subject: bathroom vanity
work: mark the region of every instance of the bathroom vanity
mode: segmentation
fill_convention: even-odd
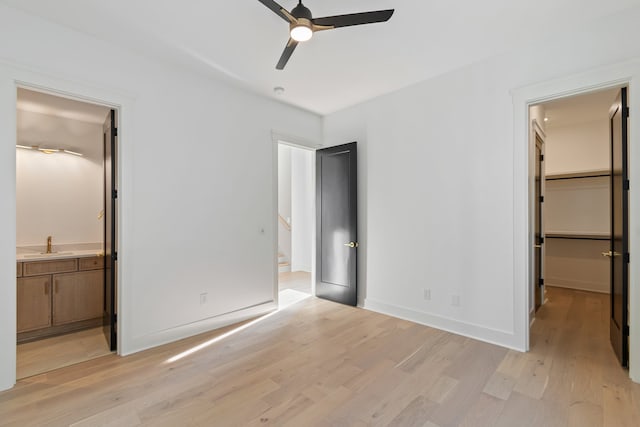
[[[18,258],[17,269],[17,340],[20,342],[102,325],[104,297],[104,257],[93,254],[82,254],[73,253],[66,256],[48,257],[44,259],[27,260]]]

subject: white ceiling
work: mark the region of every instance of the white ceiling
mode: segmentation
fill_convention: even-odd
[[[109,111],[108,107],[98,105],[79,101],[63,97],[50,95],[45,93],[19,88],[17,95],[17,109],[70,119],[99,124],[103,124]]]
[[[609,116],[609,111],[612,106],[620,89],[610,89],[559,99],[542,104],[544,107],[545,115],[548,120],[545,125],[549,128],[565,126],[600,120],[607,120]]]
[[[395,15],[386,23],[344,28],[319,33],[309,42],[298,46],[284,71],[275,70],[275,65],[288,39],[288,24],[256,0],[135,0],[0,0],[8,5],[142,53],[186,66],[201,72],[222,76],[263,95],[274,97],[273,88],[280,85],[286,89],[280,100],[320,114],[326,114],[398,89],[465,65],[544,39],[550,41],[559,34],[585,28],[593,21],[639,4],[640,0],[539,0],[528,2],[520,0],[469,0],[447,1],[397,0],[305,0],[315,17],[382,9],[395,8]],[[279,0],[280,4],[290,10],[297,0]]]

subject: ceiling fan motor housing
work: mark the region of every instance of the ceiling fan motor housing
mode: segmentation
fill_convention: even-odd
[[[310,21],[312,20],[312,15],[311,11],[300,2],[296,7],[291,10],[291,15],[298,19],[302,18],[306,19]]]

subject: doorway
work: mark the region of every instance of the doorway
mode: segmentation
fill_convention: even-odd
[[[530,107],[532,144],[534,148],[533,225],[533,279],[531,284],[536,310],[535,318],[545,321],[566,315],[566,321],[578,328],[571,333],[578,334],[579,325],[589,325],[592,333],[584,335],[599,340],[597,345],[604,346],[609,353],[616,354],[622,366],[627,366],[628,356],[627,296],[628,292],[628,202],[628,191],[626,145],[620,142],[623,132],[615,129],[623,127],[626,141],[626,120],[620,117],[625,111],[626,88],[615,87],[543,102]],[[530,333],[532,342],[540,337],[540,325],[533,325]],[[549,302],[538,311],[541,302]],[[546,135],[544,141],[539,138],[539,134]],[[618,116],[611,115],[617,107]],[[540,126],[543,131],[536,131],[535,126]]]
[[[115,162],[107,164],[105,154],[105,120],[115,124],[116,112],[108,107],[39,91],[20,86],[17,90],[16,192],[17,320],[17,379],[23,378],[109,354],[115,349],[103,330],[109,313],[115,313],[115,299],[108,301],[109,291],[115,290],[115,283],[105,277],[113,269],[112,246],[105,236],[114,216],[113,204],[106,204],[113,194],[106,184],[105,170],[115,171]],[[108,332],[115,331],[115,324],[107,323]],[[115,133],[108,139],[115,141]]]
[[[313,246],[314,236],[314,188],[315,184],[314,173],[314,150],[306,148],[280,140],[277,144],[278,168],[278,290],[282,291],[287,289],[312,295]]]

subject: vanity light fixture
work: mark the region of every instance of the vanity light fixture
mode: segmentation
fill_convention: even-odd
[[[37,150],[45,154],[52,154],[56,153],[61,152],[72,155],[81,157],[85,156],[82,153],[60,148],[49,148],[37,146],[31,146],[19,144],[16,144],[16,148],[28,150]]]
[[[52,154],[60,151],[59,149],[51,148],[43,148],[39,147],[38,150],[46,154]]]

